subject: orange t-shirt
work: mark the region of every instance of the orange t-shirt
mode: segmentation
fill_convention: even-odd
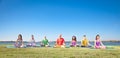
[[[57,39],[57,45],[63,45],[64,41],[65,43],[64,38],[59,38],[61,39]]]

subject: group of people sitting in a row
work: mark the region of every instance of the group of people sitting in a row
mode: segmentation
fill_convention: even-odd
[[[72,40],[70,46],[71,47],[92,47],[92,45],[91,45],[86,37],[86,35],[84,35],[82,41],[81,40],[81,45],[77,44],[77,41],[76,36],[72,36]],[[105,49],[106,48],[103,44],[100,39],[100,36],[98,35],[97,34],[95,40],[94,44],[94,48],[99,49]],[[58,35],[60,36],[58,37],[54,46],[55,48],[59,48],[63,47],[64,49],[65,45],[65,41],[63,37],[62,39],[62,35]],[[22,36],[20,33],[18,36],[18,38],[15,44],[13,45],[18,48],[23,47],[24,47]],[[49,43],[48,38],[47,40],[46,35],[43,40],[42,40],[40,45],[42,46],[40,47],[49,47],[50,46]],[[35,38],[34,40],[34,35],[31,36],[32,38],[28,44],[25,46],[30,47],[36,47]]]

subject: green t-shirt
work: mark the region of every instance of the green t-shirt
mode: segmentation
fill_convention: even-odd
[[[42,39],[42,43],[45,45],[48,45],[48,41],[49,40],[45,39],[43,41]]]

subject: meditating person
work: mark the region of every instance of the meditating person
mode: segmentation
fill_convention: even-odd
[[[86,35],[84,35],[82,40],[81,43],[81,47],[91,47],[91,46],[87,38],[86,39]]]
[[[72,36],[72,39],[70,47],[79,47],[79,45],[77,45],[77,41],[76,36]]]
[[[24,47],[22,36],[20,33],[18,36],[18,38],[14,45],[16,48],[20,48]]]
[[[49,47],[49,43],[47,37],[46,39],[46,35],[42,41],[41,46],[42,47]]]
[[[34,35],[31,35],[31,39],[28,45],[25,46],[29,47],[35,47],[36,45],[34,37]]]
[[[62,48],[60,47],[65,48],[65,41],[63,37],[62,39],[62,35],[59,35],[59,39],[58,37],[56,43],[54,47],[57,48]]]
[[[99,49],[106,49],[106,45],[105,47],[100,39],[100,36],[98,35],[96,35],[96,38],[94,44],[94,48]]]

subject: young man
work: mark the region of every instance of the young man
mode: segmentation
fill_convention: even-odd
[[[62,35],[59,35],[59,39],[58,37],[56,43],[54,47],[59,48],[63,47],[64,49],[65,45],[65,41],[63,37],[62,39]]]

